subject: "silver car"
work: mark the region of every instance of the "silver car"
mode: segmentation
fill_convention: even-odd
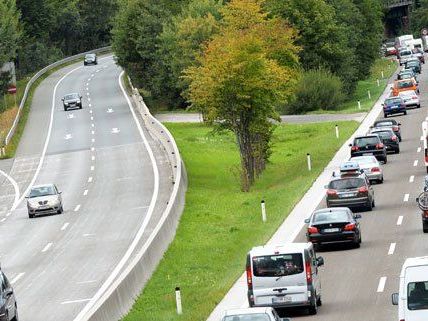
[[[384,178],[383,175],[383,171],[381,166],[378,160],[373,156],[360,156],[356,157],[353,157],[349,160],[358,163],[359,166],[361,170],[363,170],[367,177],[371,182],[375,181],[379,183],[383,183]]]
[[[72,94],[68,94],[62,98],[63,103],[64,111],[66,111],[71,108],[77,108],[82,109],[82,97],[80,94],[76,93],[70,93]]]
[[[291,321],[291,318],[280,318],[275,310],[271,307],[259,307],[257,308],[249,308],[235,309],[229,310],[224,312],[221,321]]]
[[[52,214],[59,214],[63,213],[63,207],[61,193],[58,189],[55,184],[47,184],[45,185],[39,185],[32,187],[30,192],[27,197],[27,202],[28,214],[29,218],[33,218],[37,215]]]
[[[408,91],[403,91],[399,93],[399,95],[404,101],[406,108],[417,107],[415,108],[420,108],[421,106],[420,102],[420,98],[418,94],[413,90],[406,90]]]

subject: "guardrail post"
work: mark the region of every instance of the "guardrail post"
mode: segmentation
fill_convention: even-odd
[[[181,292],[180,287],[176,287],[175,290],[176,298],[176,302],[177,314],[180,315],[184,312],[182,312],[182,307]]]

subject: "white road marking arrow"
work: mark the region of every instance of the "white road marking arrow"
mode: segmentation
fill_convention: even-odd
[[[120,132],[121,131],[117,128],[112,128],[112,129],[111,133],[114,134],[116,134]]]
[[[68,140],[72,138],[72,135],[70,134],[66,134],[65,137],[66,140]]]
[[[108,108],[107,113],[113,113],[114,112],[112,108]]]
[[[69,113],[71,114],[68,114],[68,119],[71,119],[75,118],[73,113]]]

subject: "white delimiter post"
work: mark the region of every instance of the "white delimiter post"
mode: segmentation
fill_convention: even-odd
[[[359,99],[358,102],[358,109],[361,109],[361,103]]]
[[[336,137],[338,140],[339,136],[339,128],[337,124],[335,126]]]
[[[368,98],[371,99],[371,93],[369,89],[368,92]]]
[[[311,156],[308,152],[307,154],[307,161],[308,169],[310,172],[312,168],[311,167]]]
[[[182,310],[182,309],[181,292],[179,287],[176,287],[175,292],[176,296],[176,300],[177,314],[180,315],[183,313]]]
[[[267,218],[266,213],[266,209],[265,202],[263,199],[261,202],[262,219],[263,222],[266,222]]]
[[[380,86],[380,82],[378,78],[377,80],[377,86],[379,87]]]

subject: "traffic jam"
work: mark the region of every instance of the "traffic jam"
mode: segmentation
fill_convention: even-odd
[[[324,257],[317,255],[318,251],[326,252],[335,244],[341,244],[346,249],[359,249],[365,237],[360,222],[363,212],[371,212],[376,208],[375,185],[384,184],[384,169],[389,159],[400,153],[400,142],[407,137],[402,137],[401,124],[393,115],[406,116],[413,109],[421,109],[419,79],[425,59],[421,43],[409,35],[397,37],[394,44],[387,47],[384,55],[396,55],[401,67],[390,89],[390,95],[382,104],[383,117],[376,120],[365,135],[355,137],[349,147],[349,159],[341,164],[332,174],[329,182],[325,187],[325,205],[321,204],[305,221],[305,234],[307,243],[288,243],[276,246],[267,245],[255,247],[247,254],[246,267],[247,297],[249,307],[225,311],[221,321],[267,321],[292,320],[288,317],[278,317],[284,314],[288,316],[287,310],[306,310],[306,315],[316,315],[323,304],[322,298],[320,269],[324,264]],[[428,321],[428,257],[407,258],[400,273],[399,292],[392,294],[392,305],[398,305],[398,321]],[[415,199],[421,211],[423,233],[428,233],[428,175],[426,175],[424,191]],[[425,155],[425,165],[428,173],[428,118],[422,124],[422,139]]]

